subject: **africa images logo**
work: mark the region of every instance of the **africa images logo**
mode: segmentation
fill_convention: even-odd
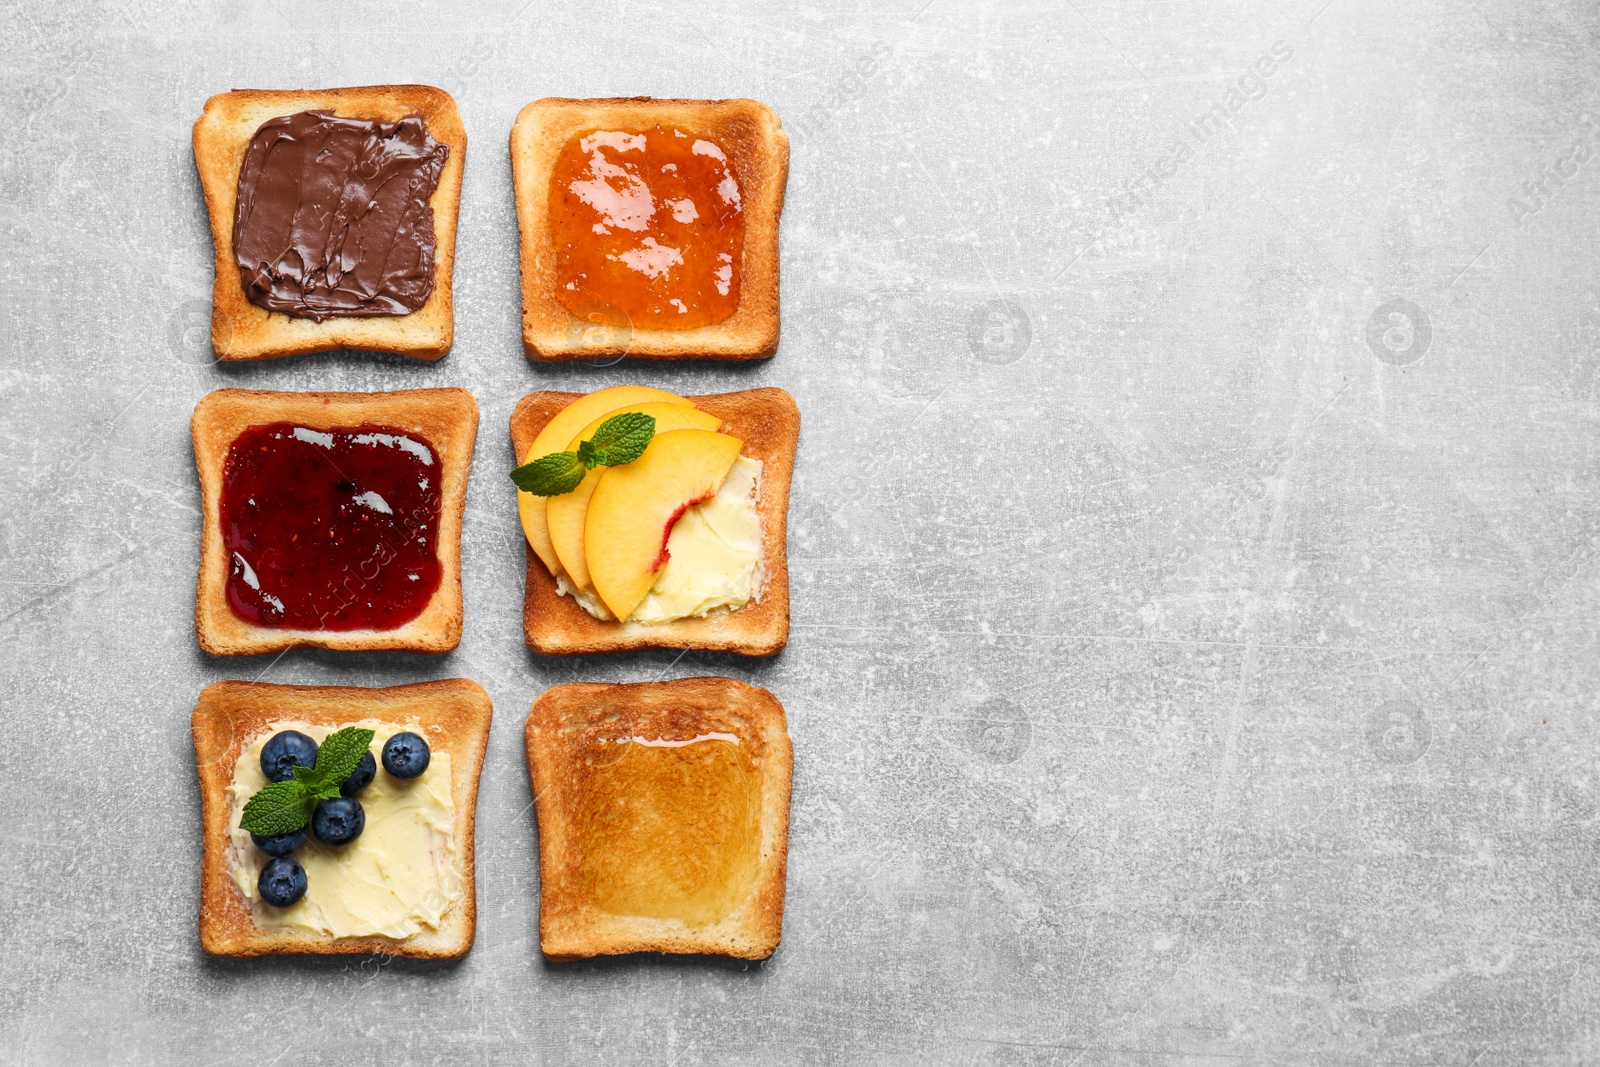
[[[1268,52],[1261,55],[1228,87],[1221,101],[1213,100],[1209,108],[1195,116],[1182,127],[1171,148],[1129,181],[1124,194],[1110,197],[1109,210],[1117,224],[1136,213],[1148,203],[1152,194],[1174,177],[1195,152],[1225,130],[1235,128],[1235,118],[1247,105],[1264,97],[1268,91],[1268,80],[1294,56],[1294,50],[1285,42],[1279,39],[1271,45]]]
[[[1585,131],[1573,141],[1567,151],[1552,162],[1544,163],[1535,178],[1523,182],[1516,196],[1508,197],[1506,203],[1515,229],[1522,230],[1526,220],[1542,211],[1564,186],[1578,177],[1582,168],[1594,158],[1593,141],[1600,140],[1600,125],[1593,115],[1585,113],[1578,118]]]
[[[993,299],[972,309],[967,320],[967,338],[970,351],[981,362],[997,365],[1009,364],[1021,359],[1031,345],[1032,336],[1030,320],[1025,311],[1015,303],[1001,299]]]
[[[1426,753],[1431,744],[1431,724],[1420,709],[1408,700],[1395,699],[1386,701],[1369,713],[1366,724],[1366,736],[1369,748],[1383,762],[1401,766],[1412,764]]]
[[[1431,322],[1426,312],[1412,301],[1399,297],[1393,297],[1374,309],[1369,318],[1366,329],[1366,340],[1369,348],[1379,360],[1394,366],[1405,366],[1416,362],[1427,352],[1431,344]]]
[[[1028,749],[1031,739],[1031,721],[1025,710],[1014,701],[997,697],[985,701],[975,708],[967,722],[967,740],[969,749],[976,755],[991,763],[1008,764],[1017,761]]]

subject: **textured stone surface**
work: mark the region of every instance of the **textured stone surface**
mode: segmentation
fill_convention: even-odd
[[[4,333],[0,420],[0,695],[8,728],[0,753],[0,1058],[16,1063],[293,1064],[319,1044],[333,1063],[1575,1064],[1600,1062],[1596,776],[1600,524],[1596,263],[1600,13],[1590,4],[1307,2],[805,5],[458,5],[166,4],[7,5],[0,166]],[[479,807],[480,933],[464,963],[208,961],[195,941],[198,804],[186,724],[198,689],[218,678],[378,685],[461,674],[487,686],[498,709]],[[774,663],[689,652],[543,661],[519,640],[522,567],[505,418],[524,392],[623,382],[700,392],[770,383],[793,391],[806,416],[791,518],[794,637]],[[215,387],[382,390],[426,384],[471,388],[484,412],[464,539],[466,637],[455,654],[207,659],[195,646],[191,617],[199,512],[186,420]],[[767,100],[792,129],[795,155],[783,235],[784,344],[775,360],[752,367],[534,367],[519,352],[516,243],[505,137],[520,105],[539,96],[634,94]],[[555,968],[537,953],[536,833],[518,739],[529,702],[551,683],[724,673],[772,688],[787,705],[798,758],[784,945],[763,967],[640,958]],[[188,134],[206,96],[231,87],[313,87],[405,81],[441,83],[457,95],[471,139],[461,215],[456,350],[439,364],[350,352],[238,367],[213,366],[206,339],[212,261]]]

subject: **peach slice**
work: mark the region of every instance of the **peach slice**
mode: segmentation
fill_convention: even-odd
[[[551,543],[559,561],[571,581],[580,589],[588,590],[592,588],[584,547],[585,520],[592,495],[606,467],[597,467],[588,472],[578,487],[570,493],[546,498],[546,520]],[[576,451],[579,442],[590,438],[607,419],[626,412],[636,412],[653,416],[656,420],[656,434],[683,429],[717,430],[722,424],[719,418],[694,408],[666,403],[644,403],[625,406],[597,418],[572,439],[566,450]]]
[[[693,407],[692,402],[668,391],[642,386],[629,385],[608,388],[580,397],[554,415],[542,430],[521,460],[523,465],[551,453],[565,450],[573,435],[600,415],[624,405],[657,402]],[[560,574],[560,563],[550,540],[546,524],[546,499],[518,490],[518,500],[521,522],[529,544],[553,575]]]
[[[618,620],[626,620],[650,590],[668,557],[666,546],[674,525],[688,508],[710,499],[719,490],[743,448],[740,438],[703,429],[682,429],[657,434],[640,458],[629,464],[605,469],[591,497],[585,527],[586,560],[593,588]]]

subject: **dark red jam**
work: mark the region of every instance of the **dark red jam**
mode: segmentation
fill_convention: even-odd
[[[227,599],[236,616],[259,626],[336,631],[396,628],[419,616],[440,584],[442,570],[437,553],[441,496],[441,461],[432,445],[416,433],[377,425],[320,430],[283,423],[247,428],[230,446],[221,493],[221,527],[229,568]]]

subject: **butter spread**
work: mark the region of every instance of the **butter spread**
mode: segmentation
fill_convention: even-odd
[[[556,573],[555,577],[558,594],[572,597],[587,613],[604,621],[610,621],[615,618],[601,599],[593,590],[585,590],[575,585],[565,571],[561,570]]]
[[[415,114],[394,122],[339,116],[323,109],[269,119],[254,134],[241,166],[232,241],[246,296],[256,306],[319,322],[327,318],[404,315],[422,308],[433,290],[436,241],[431,201],[449,154],[449,146],[437,142]]]
[[[667,543],[669,558],[654,586],[626,621],[657,625],[687,617],[702,617],[719,608],[738,610],[759,595],[763,577],[761,526],[757,505],[762,462],[742,455],[735,462],[719,491],[708,501],[687,509],[675,524]],[[557,577],[557,592],[571,596],[588,613],[603,620],[613,617],[596,595],[574,587],[564,574]]]
[[[422,733],[420,725],[366,721],[350,724],[375,730],[371,751],[381,766],[371,783],[356,796],[365,810],[365,830],[352,844],[336,847],[324,846],[311,834],[294,855],[307,872],[307,893],[288,908],[275,908],[261,902],[257,882],[267,857],[240,826],[244,803],[268,782],[260,767],[260,750],[272,735],[290,728],[304,733],[320,743],[335,727],[294,722],[275,723],[240,755],[228,790],[230,801],[231,876],[252,910],[257,926],[298,928],[336,937],[381,935],[400,940],[439,926],[445,914],[463,893],[460,843],[455,839],[450,754],[434,746],[429,767],[418,779],[399,780],[382,770],[380,749],[392,734],[405,730]]]

